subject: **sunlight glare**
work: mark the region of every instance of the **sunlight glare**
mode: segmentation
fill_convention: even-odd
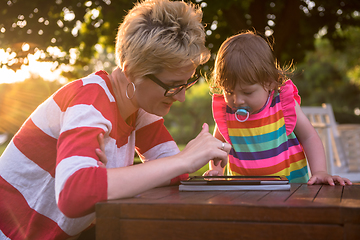
[[[22,51],[24,51],[25,52],[30,50],[30,45],[28,43],[24,43],[22,46]]]
[[[51,81],[58,81],[61,83],[66,83],[68,80],[60,75],[62,71],[71,71],[72,67],[64,65],[60,65],[57,69],[59,62],[41,62],[37,60],[44,57],[44,52],[38,51],[33,54],[28,54],[28,65],[22,65],[16,72],[4,65],[0,69],[0,75],[2,76],[0,79],[0,84],[5,83],[12,83],[22,81],[26,79],[31,77],[31,75],[37,75],[46,80]],[[0,64],[8,62],[14,56],[6,52],[2,49],[0,49]],[[48,50],[55,55],[62,55],[61,51],[55,48],[49,49]]]

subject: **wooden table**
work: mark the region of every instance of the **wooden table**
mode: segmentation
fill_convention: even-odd
[[[334,239],[360,240],[360,183],[344,187],[340,186],[292,184],[290,191],[263,191],[179,192],[177,186],[152,189],[133,198],[101,202],[96,205],[96,239],[127,239],[131,240],[162,239],[168,240],[173,239],[187,240],[192,239],[220,240],[233,239],[250,239],[263,240],[282,239],[287,240],[306,239],[317,240],[324,239],[329,240]]]

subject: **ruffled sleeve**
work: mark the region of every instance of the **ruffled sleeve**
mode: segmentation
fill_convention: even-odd
[[[300,106],[301,100],[301,99],[299,95],[298,94],[298,90],[297,88],[290,79],[285,82],[285,83],[280,89],[279,94],[280,92],[280,100],[284,116],[285,122],[286,132],[287,136],[293,132],[296,125],[297,118],[295,108],[295,102],[296,100]]]
[[[226,113],[226,107],[227,105],[224,99],[223,95],[217,94],[213,94],[212,105],[213,117],[215,121],[221,134],[228,143],[230,143],[231,142],[229,136],[227,128]]]

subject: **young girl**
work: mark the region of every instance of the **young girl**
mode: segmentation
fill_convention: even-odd
[[[216,124],[214,132],[214,136],[222,141],[226,141],[232,145],[229,157],[228,169],[231,175],[285,175],[291,183],[300,182],[308,182],[308,184],[316,184],[327,183],[333,186],[336,182],[342,185],[351,183],[348,179],[329,175],[326,169],[326,160],[323,145],[317,133],[300,108],[300,98],[296,87],[291,80],[286,77],[287,71],[280,68],[273,56],[272,49],[266,40],[253,32],[248,31],[229,38],[220,47],[215,64],[211,86],[212,92],[219,89],[223,94],[213,94],[213,114]],[[224,169],[211,161],[209,171],[204,175],[219,175],[224,174]],[[308,160],[312,176],[310,180],[307,165]]]

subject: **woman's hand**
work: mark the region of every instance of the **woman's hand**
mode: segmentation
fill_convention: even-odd
[[[98,164],[101,168],[102,167],[106,168],[107,161],[108,161],[106,156],[105,154],[105,150],[104,137],[103,133],[100,133],[98,136],[98,141],[100,146],[101,147],[94,150],[99,158]]]
[[[195,139],[191,140],[182,151],[178,154],[179,158],[187,164],[187,168],[189,173],[195,172],[209,162],[209,160],[213,160],[216,165],[220,163],[221,167],[225,167],[227,163],[228,155],[231,149],[231,145],[225,142],[223,142],[213,137],[209,132],[209,128],[206,122],[203,126],[202,130]]]
[[[175,155],[161,158],[152,161],[148,161],[146,164],[137,164],[132,166],[107,169],[108,189],[108,199],[112,199],[132,197],[149,189],[167,184],[169,184],[172,179],[185,173],[192,173],[204,166],[212,159],[224,166],[227,164],[228,153],[230,152],[231,147],[229,143],[224,143],[212,136],[209,132],[208,125],[204,123],[202,130],[197,137],[188,143],[184,150]],[[102,151],[97,150],[100,159],[105,160],[106,156],[101,154]],[[101,147],[102,136],[99,136],[99,141]]]
[[[333,186],[334,185],[337,183],[343,186],[346,184],[351,185],[352,185],[352,183],[349,179],[340,177],[341,176],[335,175],[333,176],[329,174],[326,172],[316,172],[318,173],[314,173],[307,183],[308,185],[319,184],[328,184]]]

